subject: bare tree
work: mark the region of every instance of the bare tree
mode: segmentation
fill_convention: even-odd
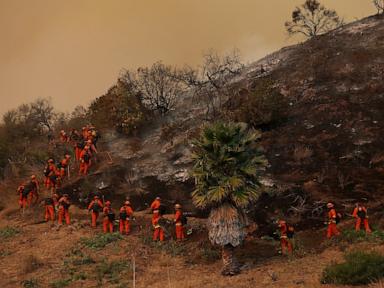
[[[49,99],[39,99],[34,102],[30,104],[30,117],[33,123],[37,126],[44,127],[48,128],[48,130],[52,130],[52,125],[55,118],[54,108],[53,107]]]
[[[374,0],[372,1],[375,6],[377,10],[377,13],[380,14],[384,13],[384,0]]]
[[[301,5],[301,7],[296,7],[292,14],[292,21],[288,21],[284,24],[289,34],[290,35],[301,34],[309,38],[322,34],[341,26],[345,23],[338,15],[334,10],[327,9],[316,0],[306,0],[304,4]]]
[[[229,53],[222,56],[212,50],[207,53],[203,56],[203,63],[200,69],[194,69],[189,66],[185,66],[185,67],[174,72],[174,77],[180,80],[189,87],[194,89],[195,95],[201,96],[205,101],[207,105],[207,110],[214,118],[217,108],[221,108],[225,98],[229,96],[227,88],[230,81],[235,76],[240,74],[244,66],[241,62],[239,50],[235,49]]]

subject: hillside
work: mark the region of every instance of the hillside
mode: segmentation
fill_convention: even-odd
[[[155,196],[160,195],[171,212],[174,201],[181,201],[186,212],[202,217],[205,213],[194,209],[189,196],[195,185],[188,172],[191,167],[191,139],[197,135],[202,125],[211,121],[207,116],[204,103],[196,100],[192,93],[187,93],[168,115],[144,127],[134,136],[123,136],[112,130],[103,131],[98,160],[90,175],[84,178],[73,176],[64,186],[61,192],[69,194],[75,205],[71,206],[72,226],[62,227],[42,222],[43,207],[34,207],[22,215],[18,211],[15,179],[7,179],[1,183],[0,236],[0,287],[132,287],[133,271],[135,271],[136,287],[175,287],[181,284],[186,287],[337,287],[333,285],[320,285],[323,268],[333,261],[341,262],[344,252],[356,249],[384,252],[384,235],[376,234],[366,240],[350,234],[353,221],[347,217],[356,201],[365,201],[369,207],[375,230],[383,229],[384,154],[383,150],[384,113],[384,19],[376,16],[358,21],[300,44],[282,49],[250,65],[228,84],[234,92],[233,99],[227,99],[220,118],[252,122],[246,113],[241,113],[266,80],[284,97],[284,111],[277,120],[255,126],[263,132],[261,142],[269,162],[262,181],[268,187],[255,205],[249,209],[248,216],[257,223],[258,229],[251,230],[243,246],[236,252],[244,270],[239,276],[228,278],[220,277],[220,250],[209,243],[204,218],[191,217],[187,225],[193,231],[187,241],[180,243],[170,240],[163,244],[152,244],[148,206]],[[99,189],[116,207],[128,196],[137,212],[131,235],[123,238],[116,235],[109,237],[89,228],[89,215],[85,207],[88,195]],[[297,228],[297,250],[291,259],[283,258],[278,252],[279,242],[274,240],[272,220],[282,214]],[[333,200],[346,216],[341,227],[345,232],[339,240],[325,242],[324,203]],[[112,161],[107,158],[106,151],[110,153]],[[75,175],[76,171],[73,166],[70,174]],[[383,287],[380,283],[370,287]]]

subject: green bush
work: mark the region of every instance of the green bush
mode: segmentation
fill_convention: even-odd
[[[363,242],[363,241],[374,242],[380,242],[384,241],[384,232],[380,230],[375,230],[371,233],[367,234],[364,230],[357,231],[353,229],[347,229],[342,231],[342,239],[350,243]]]
[[[6,239],[11,238],[20,233],[20,230],[16,228],[7,226],[5,227],[0,229],[0,239]]]
[[[35,279],[30,279],[28,280],[24,280],[22,283],[22,287],[25,288],[36,288],[40,287],[37,280]]]
[[[123,239],[123,237],[118,233],[109,233],[105,234],[97,234],[95,237],[91,238],[83,238],[80,240],[81,244],[82,244],[87,247],[93,249],[99,249],[103,248],[110,243]]]
[[[331,264],[324,269],[321,282],[324,284],[358,285],[368,284],[379,279],[384,277],[384,256],[375,252],[365,252],[360,251],[354,252],[345,255],[345,262],[340,264]]]
[[[131,263],[128,261],[123,261],[116,261],[108,262],[104,261],[99,264],[96,268],[96,272],[97,278],[100,284],[105,279],[114,283],[118,283],[120,274],[126,271],[130,273],[131,273]]]
[[[53,288],[62,288],[66,287],[71,284],[72,280],[73,279],[61,279],[56,281],[55,281],[51,283],[50,282],[50,287]]]

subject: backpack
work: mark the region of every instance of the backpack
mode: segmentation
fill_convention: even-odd
[[[362,210],[357,212],[357,216],[361,219],[365,219],[366,217],[366,212]]]
[[[83,159],[85,163],[89,163],[91,157],[90,157],[89,153],[85,153],[83,157]]]
[[[21,193],[23,198],[27,198],[32,189],[31,189],[30,185],[28,185],[24,187]]]
[[[48,177],[51,171],[50,172],[50,168],[48,164],[44,169],[43,174],[44,172],[44,176]]]
[[[45,198],[44,200],[44,204],[47,206],[53,206],[54,204],[54,202],[52,198]]]
[[[287,224],[287,236],[289,239],[293,238],[294,234],[294,227],[291,225]]]
[[[336,216],[336,220],[335,218],[336,224],[339,224],[341,220],[342,216],[340,213],[337,213]]]
[[[100,205],[96,202],[94,202],[94,204],[92,206],[91,210],[96,213],[99,213],[101,209]]]
[[[107,215],[109,221],[113,222],[115,219],[115,214],[111,211],[109,211]]]
[[[121,220],[127,220],[128,216],[126,211],[122,212],[120,212],[119,216]]]
[[[85,145],[83,141],[79,141],[80,142],[77,142],[76,146],[78,147],[76,148],[82,149],[86,146]]]
[[[184,215],[182,215],[181,220],[181,222],[183,226],[186,225],[187,225],[188,220],[186,216]]]
[[[166,207],[164,205],[160,205],[159,210],[158,208],[159,212],[159,215],[164,215],[166,211]]]
[[[70,204],[65,202],[61,202],[61,204],[65,210],[68,210],[70,206]]]

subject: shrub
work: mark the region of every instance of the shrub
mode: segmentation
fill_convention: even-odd
[[[368,234],[363,230],[357,231],[353,229],[346,229],[342,231],[342,239],[350,243],[353,243],[365,241],[374,242],[380,242],[384,241],[384,232],[380,230],[374,230],[372,233]]]
[[[123,239],[123,237],[118,233],[109,233],[105,234],[97,234],[95,237],[91,238],[82,238],[80,242],[85,246],[92,249],[99,249],[103,248],[110,243]]]
[[[266,78],[258,81],[254,90],[250,91],[245,91],[245,93],[240,93],[238,101],[231,101],[238,104],[233,107],[228,107],[231,111],[233,108],[231,119],[237,122],[245,122],[256,128],[271,125],[280,122],[285,118],[287,107],[289,107],[288,102],[284,96],[279,91],[272,80]]]
[[[125,271],[131,271],[130,266],[131,268],[131,263],[128,261],[114,261],[110,262],[102,261],[96,268],[97,280],[98,278],[99,283],[102,283],[103,279],[106,279],[114,283],[118,283],[120,274]]]
[[[26,280],[22,281],[22,287],[25,288],[36,288],[40,287],[37,280],[35,279],[28,279],[30,280]]]
[[[2,239],[6,239],[11,238],[15,236],[19,233],[20,233],[20,230],[16,228],[7,226],[1,229],[0,230],[0,238]]]
[[[51,283],[50,282],[50,287],[55,288],[63,288],[69,286],[72,281],[72,279],[62,279],[55,281]]]
[[[381,278],[384,277],[384,256],[375,252],[366,253],[366,252],[359,251],[357,252],[353,252],[345,255],[345,262],[340,264],[331,264],[324,269],[321,282],[325,284],[357,285],[361,285],[368,284]]]

